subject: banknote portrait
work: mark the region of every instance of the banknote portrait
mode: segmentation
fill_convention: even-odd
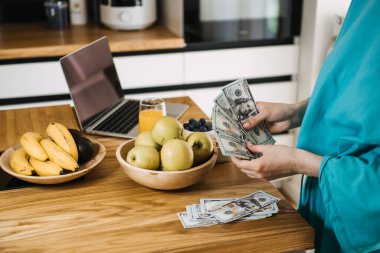
[[[234,101],[233,109],[236,113],[239,121],[244,120],[248,118],[257,114],[256,107],[254,100],[249,98],[238,98],[234,100]]]

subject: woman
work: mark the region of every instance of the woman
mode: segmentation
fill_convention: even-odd
[[[298,209],[303,216],[315,229],[315,244],[316,252],[380,252],[380,46],[380,0],[361,1],[353,0],[343,26],[333,50],[322,66],[314,91],[310,99],[293,105],[268,103],[258,103],[260,113],[244,122],[244,127],[251,128],[264,120],[272,133],[278,133],[302,125],[296,148],[276,145],[268,146],[247,144],[250,151],[262,153],[262,157],[250,161],[233,158],[233,162],[250,177],[265,179],[269,180],[300,173],[304,175]]]

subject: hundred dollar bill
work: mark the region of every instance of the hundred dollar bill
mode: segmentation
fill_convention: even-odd
[[[210,198],[208,199],[201,199],[200,202],[200,210],[202,213],[206,213],[211,214],[211,210],[231,202],[237,198],[228,198],[216,199]],[[269,217],[273,214],[278,212],[278,208],[276,204],[275,203],[267,207],[265,207],[256,212],[253,212],[249,215],[241,218],[239,219],[243,221],[250,220],[254,220],[261,219]]]
[[[235,200],[232,202],[240,206],[246,207],[248,209],[255,212],[260,211],[260,210],[265,211],[265,207],[274,203],[278,202],[280,199],[271,195],[260,190],[256,192],[243,197]]]
[[[246,140],[243,135],[237,135],[237,134],[230,131],[225,131],[221,129],[217,128],[215,128],[214,131],[215,134],[219,136],[219,135],[223,136],[227,136],[234,139],[239,141],[243,146],[245,146]]]
[[[277,205],[278,204],[274,203],[273,204],[266,206],[262,208],[255,212],[253,212],[249,215],[242,218],[242,220],[253,220],[270,217],[271,216],[274,214],[278,213],[279,210]]]
[[[233,201],[220,206],[215,209],[211,210],[212,215],[222,223],[226,223],[237,220],[245,216],[249,215],[252,211],[243,206],[238,205]]]
[[[236,139],[224,133],[215,131],[215,137],[219,145],[219,147],[223,155],[227,156],[231,156],[238,157],[243,159],[247,159],[256,158],[256,156],[252,155],[249,150],[245,147],[245,143],[238,139]]]
[[[236,199],[237,198],[221,198],[217,199],[213,198],[206,198],[204,199],[200,199],[200,209],[202,213],[210,213],[212,209],[214,209],[219,206],[221,206],[230,202]]]
[[[217,128],[213,130],[217,141],[222,152],[226,150],[223,150],[224,147],[220,145],[218,140],[221,138],[225,138],[228,137],[228,139],[233,139],[239,141],[240,144],[249,152],[253,159],[254,159],[258,158],[262,156],[262,154],[256,153],[251,152],[250,150],[246,148],[245,144],[247,141],[247,140],[244,135],[236,136],[238,135],[232,135],[232,133],[231,132],[227,132]]]
[[[192,220],[190,218],[187,214],[186,212],[179,212],[177,214],[184,228],[192,228],[197,227],[210,226],[215,224],[219,224],[219,222],[217,221],[208,219]]]
[[[212,111],[212,122],[215,135],[220,135],[229,136],[241,141],[243,144],[244,147],[245,145],[249,139],[247,134],[244,130],[240,128],[238,124],[233,121],[224,112],[216,103]],[[262,154],[258,154],[252,153],[247,149],[251,154],[253,158],[259,158]],[[218,138],[215,139],[218,141]],[[221,148],[222,149],[222,153],[223,153],[223,149]]]
[[[186,208],[186,213],[188,218],[193,221],[193,220],[197,220],[196,219],[193,214],[192,212],[191,205],[187,205]]]
[[[272,203],[272,204],[266,206],[260,209],[256,212],[252,213],[255,215],[269,214],[273,214],[278,213],[279,209],[276,203]]]
[[[219,106],[222,111],[223,109],[224,114],[230,118],[235,122],[238,122],[238,120],[237,118],[231,109],[229,104],[223,92],[222,91],[214,100],[214,102]]]
[[[224,113],[224,115],[231,119],[231,121],[235,122],[235,124],[239,126],[240,131],[244,133],[244,134],[251,143],[256,144],[259,142],[255,139],[254,135],[248,133],[242,126],[241,122],[239,122],[237,117],[235,115],[231,109],[227,99],[223,92],[214,99],[215,104],[218,105],[219,109],[220,112]]]
[[[243,139],[245,143],[247,139],[247,138],[246,134],[242,131],[240,129],[237,123],[232,121],[228,116],[226,116],[218,105],[213,106],[212,117],[213,130],[221,130],[225,132],[227,132],[232,136],[237,139]]]
[[[240,79],[226,85],[222,88],[223,92],[232,111],[235,116],[240,124],[242,124],[241,122],[255,115],[259,112],[255,102],[249,88],[248,83],[245,79]],[[263,121],[260,125],[247,131],[249,135],[253,137],[257,141],[252,144],[274,144],[275,142],[272,136],[267,129]]]
[[[263,208],[276,202],[280,200],[280,199],[273,196],[262,191],[258,191],[256,192],[241,198],[232,201],[221,206],[217,206],[209,211],[213,216],[223,223],[229,222],[248,216],[252,216],[252,213],[257,212],[264,209]]]
[[[210,219],[216,220],[215,217],[213,217],[211,213],[207,212],[202,212],[200,205],[201,204],[194,204],[186,206],[186,210],[188,215],[191,219],[192,220]]]

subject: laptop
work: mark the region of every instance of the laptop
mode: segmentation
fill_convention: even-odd
[[[135,138],[138,134],[139,99],[125,99],[113,60],[107,37],[103,37],[78,50],[61,58],[60,63],[64,73],[74,105],[75,111],[82,131],[93,134],[129,138]],[[189,106],[185,104],[171,103],[166,102],[166,114],[176,118],[180,117]]]

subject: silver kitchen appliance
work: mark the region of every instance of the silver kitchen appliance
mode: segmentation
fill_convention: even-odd
[[[100,5],[100,21],[106,26],[112,29],[121,30],[139,30],[147,28],[151,25],[156,21],[157,17],[156,4],[157,6],[156,0],[101,0]]]

